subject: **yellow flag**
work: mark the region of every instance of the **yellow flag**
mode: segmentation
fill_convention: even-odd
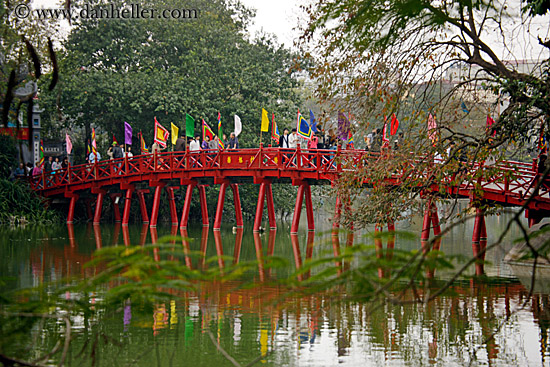
[[[264,132],[268,132],[269,130],[269,122],[268,115],[266,110],[262,108],[262,112],[261,131]]]
[[[172,137],[171,140],[173,145],[175,145],[178,138],[178,136],[179,128],[175,125],[172,122],[171,125],[171,133]]]

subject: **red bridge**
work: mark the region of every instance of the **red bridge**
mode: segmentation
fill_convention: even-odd
[[[162,189],[168,193],[172,223],[183,228],[187,227],[193,189],[198,188],[201,204],[203,225],[209,225],[208,212],[206,204],[205,185],[220,185],[220,189],[213,229],[218,230],[221,225],[225,194],[228,187],[233,190],[237,227],[242,227],[243,223],[238,184],[253,183],[259,185],[259,195],[253,230],[259,231],[266,199],[270,228],[276,228],[272,191],[272,184],[291,184],[298,187],[291,232],[297,232],[303,202],[305,198],[309,231],[315,229],[310,185],[333,184],[344,171],[352,170],[359,166],[369,165],[369,161],[383,158],[361,150],[288,150],[261,147],[256,149],[189,152],[169,152],[102,161],[96,164],[71,166],[65,170],[34,176],[31,180],[31,187],[46,198],[70,198],[67,222],[73,223],[76,202],[80,196],[96,195],[94,223],[100,223],[104,196],[109,195],[113,201],[115,220],[128,225],[132,198],[135,192],[139,200],[143,221],[153,227],[157,224]],[[444,192],[455,197],[480,198],[487,202],[507,206],[522,206],[538,182],[536,163],[502,162],[489,178],[476,174],[477,181],[451,184],[452,180],[433,185],[428,189],[434,192]],[[541,185],[538,193],[526,205],[526,214],[531,225],[550,215],[550,201],[547,185]],[[428,239],[431,227],[439,235],[439,222],[435,205],[430,200],[425,211],[422,240]],[[180,221],[175,203],[174,191],[181,186],[188,186]],[[474,231],[474,241],[487,236],[482,212],[479,208]],[[154,187],[153,205],[149,216],[144,196]],[[389,183],[399,186],[404,178],[397,173],[388,176]],[[473,174],[483,172],[483,165],[475,164],[466,168]],[[335,226],[339,225],[341,202],[337,196]],[[124,211],[121,219],[118,201],[124,195]],[[91,206],[87,206],[91,217]]]

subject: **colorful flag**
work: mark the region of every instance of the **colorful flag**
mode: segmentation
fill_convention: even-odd
[[[437,125],[435,119],[435,117],[430,113],[428,117],[428,136],[429,138],[434,144],[437,139]]]
[[[144,154],[149,152],[149,150],[147,146],[143,137],[142,133],[140,131],[140,146],[141,154]]]
[[[310,140],[312,135],[312,131],[310,126],[306,119],[300,114],[299,109],[298,111],[297,132],[297,134],[304,138],[308,140]]]
[[[40,140],[40,153],[39,162],[38,162],[40,166],[43,166],[44,164],[44,151],[43,142],[44,141]]]
[[[465,105],[464,101],[461,101],[461,108],[463,112],[468,113],[469,113],[469,110],[468,110],[466,105]]]
[[[382,141],[388,143],[389,141],[388,137],[387,136],[387,122],[385,121],[382,133]]]
[[[491,130],[491,127],[495,122],[491,117],[490,115],[487,115],[486,126],[486,130],[488,134]],[[496,134],[496,130],[494,130],[492,134],[493,138]]]
[[[235,115],[234,118],[235,125],[235,129],[234,133],[237,138],[242,131],[242,125],[240,117],[237,115]]]
[[[349,138],[350,126],[350,122],[343,112],[339,112],[338,115],[338,136],[340,140],[345,141]]]
[[[397,132],[399,127],[399,122],[395,114],[393,112],[390,124],[390,135],[394,136]]]
[[[88,157],[91,152],[90,141],[88,138],[86,146],[86,157]]]
[[[271,135],[272,139],[276,141],[278,145],[279,141],[280,135],[275,119],[274,121],[274,112],[272,115],[272,128]]]
[[[214,139],[215,135],[207,123],[202,119],[203,140],[205,140],[205,136],[206,138],[207,136],[212,140]]]
[[[221,123],[221,115],[219,111],[218,112],[218,135],[219,137],[218,142],[218,146],[220,150],[222,150],[226,147],[224,147],[223,134]]]
[[[128,145],[132,145],[132,128],[130,124],[126,122],[124,123],[125,127],[125,144]]]
[[[195,126],[195,121],[193,117],[192,117],[188,114],[186,114],[186,137],[194,137],[195,131],[194,132]]]
[[[92,151],[94,154],[97,153],[96,137],[95,128],[92,128]]]
[[[350,130],[348,138],[348,142],[347,144],[349,149],[355,149],[354,146],[354,141],[353,136],[351,131]]]
[[[313,132],[316,133],[318,132],[317,126],[317,122],[313,113],[311,109],[309,110],[310,116],[310,126]]]
[[[178,138],[179,128],[171,122],[171,137],[172,145],[175,145]]]
[[[264,132],[268,132],[269,130],[269,122],[268,115],[267,111],[263,108],[262,108],[261,127],[261,131]]]
[[[67,154],[71,154],[73,146],[72,142],[68,133],[66,133],[66,148]]]
[[[113,144],[117,144],[118,146],[118,143],[115,137],[114,132],[113,135]]]
[[[167,143],[169,134],[168,130],[161,125],[157,120],[155,116],[154,119],[155,124],[154,133],[154,142],[158,143],[162,148],[166,148]]]

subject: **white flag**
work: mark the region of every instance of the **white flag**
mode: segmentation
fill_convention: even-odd
[[[240,117],[237,115],[236,114],[234,118],[235,120],[235,136],[237,136],[241,133],[242,129],[242,125]]]

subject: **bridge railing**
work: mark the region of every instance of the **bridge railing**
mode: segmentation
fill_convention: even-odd
[[[353,171],[373,160],[390,159],[392,157],[359,150],[335,150],[317,149],[319,150],[268,148],[260,147],[259,149],[219,150],[203,150],[196,152],[163,152],[156,154],[137,155],[131,158],[122,158],[101,161],[95,164],[89,164],[70,166],[66,169],[34,176],[30,180],[31,187],[36,190],[60,189],[66,186],[108,180],[127,176],[142,175],[157,172],[166,172],[177,173],[183,171],[194,172],[201,171],[205,172],[213,170],[268,170],[317,172],[320,178],[331,179],[334,175],[346,170]],[[463,188],[470,189],[477,185],[485,190],[498,190],[523,195],[533,188],[533,183],[536,177],[536,163],[529,163],[508,161],[492,165],[475,163],[465,166],[465,171],[472,179],[454,183]],[[399,180],[403,172],[394,172],[392,178]],[[550,192],[546,187],[542,187],[539,193],[544,194]],[[417,157],[418,163],[425,162],[428,157]],[[324,174],[332,175],[323,177]]]

